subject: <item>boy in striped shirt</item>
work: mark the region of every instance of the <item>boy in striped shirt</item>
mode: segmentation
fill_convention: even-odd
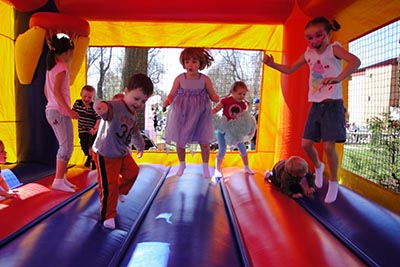
[[[101,118],[98,116],[93,107],[95,95],[95,88],[89,85],[85,85],[82,89],[80,94],[81,98],[76,100],[73,106],[73,110],[79,114],[78,123],[78,128],[80,143],[82,150],[87,158],[84,165],[89,168],[94,169],[96,168],[95,164],[92,158],[92,146],[96,137]]]

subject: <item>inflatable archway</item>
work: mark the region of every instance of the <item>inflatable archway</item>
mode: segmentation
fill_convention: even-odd
[[[0,75],[0,86],[2,94],[0,109],[0,122],[1,138],[7,143],[9,159],[21,161],[52,161],[56,144],[52,140],[50,129],[42,118],[44,101],[42,96],[38,97],[42,90],[41,86],[43,77],[43,53],[38,55],[41,46],[46,49],[44,39],[51,26],[35,24],[29,25],[26,21],[35,18],[39,12],[55,12],[57,19],[49,19],[50,22],[73,25],[67,29],[84,39],[81,46],[83,52],[87,45],[100,46],[174,47],[199,46],[214,48],[237,48],[263,50],[274,55],[278,61],[292,62],[304,51],[305,43],[303,32],[306,21],[317,14],[337,19],[343,28],[334,35],[345,47],[351,40],[399,17],[400,11],[398,0],[377,1],[373,0],[346,0],[340,1],[320,0],[251,0],[238,2],[205,0],[193,6],[181,0],[173,1],[143,1],[121,0],[117,1],[99,0],[49,0],[1,0],[0,5],[1,20],[0,29],[0,55],[3,60],[3,71]],[[268,168],[277,160],[295,154],[305,156],[300,146],[300,141],[305,119],[309,106],[306,100],[307,69],[305,68],[290,76],[282,75],[265,67],[263,77],[259,127],[259,142],[257,151],[250,155],[251,165],[261,169]],[[85,66],[81,59],[75,59],[77,69],[72,87],[72,99],[78,98],[80,88],[86,83]],[[167,164],[176,164],[176,158],[160,153],[155,155],[149,152],[141,161],[149,161]],[[341,181],[356,190],[363,184],[341,169]],[[29,34],[30,29],[34,29],[35,42],[31,36],[25,38],[30,45],[20,47],[18,39]],[[237,155],[227,155],[229,164],[235,165],[240,163]],[[80,163],[83,157],[78,152],[73,155],[72,162]],[[189,160],[200,162],[197,155]],[[26,29],[20,27],[25,18]],[[14,15],[15,10],[19,11],[18,16]],[[384,202],[391,202],[389,196]],[[78,140],[75,147],[79,147]],[[37,68],[31,69],[36,64]]]

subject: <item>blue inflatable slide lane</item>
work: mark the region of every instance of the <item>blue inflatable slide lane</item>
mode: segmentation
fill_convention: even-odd
[[[0,248],[0,266],[8,267],[45,266],[70,267],[75,266],[79,267],[83,266],[98,267],[108,266],[120,249],[130,231],[140,223],[144,210],[148,209],[154,197],[164,181],[169,168],[164,166],[145,164],[141,166],[139,176],[127,197],[125,203],[119,203],[117,208],[116,229],[112,231],[106,229],[98,222],[99,212],[99,197],[97,187],[92,188],[57,211],[51,210],[52,214],[47,215],[35,225]]]
[[[183,267],[189,266],[193,267],[202,266],[242,267],[246,265],[241,253],[241,248],[234,234],[235,229],[231,226],[219,185],[205,178],[198,171],[199,164],[197,168],[188,166],[182,176],[172,176],[168,177],[159,192],[140,227],[134,237],[131,244],[124,253],[125,257],[114,266],[160,266]],[[170,173],[176,173],[172,169]]]
[[[370,266],[383,267],[396,267],[400,266],[400,216],[359,195],[353,191],[341,186],[336,201],[330,204],[325,204],[324,199],[327,189],[326,181],[323,187],[319,192],[314,199],[308,198],[299,199],[298,202],[302,206],[319,221],[351,250]]]

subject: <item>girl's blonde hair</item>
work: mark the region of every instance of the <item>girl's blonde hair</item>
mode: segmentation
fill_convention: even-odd
[[[298,174],[302,174],[307,173],[308,169],[308,165],[306,161],[302,158],[298,156],[291,156],[290,158],[286,160],[285,165],[285,171],[292,175],[297,176],[301,176]]]
[[[214,59],[210,54],[208,50],[203,48],[186,48],[181,52],[180,57],[180,62],[184,68],[184,61],[192,58],[193,59],[199,60],[200,64],[200,65],[199,69],[202,70],[206,67],[210,67]]]

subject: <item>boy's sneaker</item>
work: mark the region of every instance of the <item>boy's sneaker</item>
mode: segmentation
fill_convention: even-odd
[[[116,225],[115,227],[115,218],[109,218],[111,219],[107,219],[103,222],[103,226],[108,229],[113,229],[111,230],[115,229]]]

